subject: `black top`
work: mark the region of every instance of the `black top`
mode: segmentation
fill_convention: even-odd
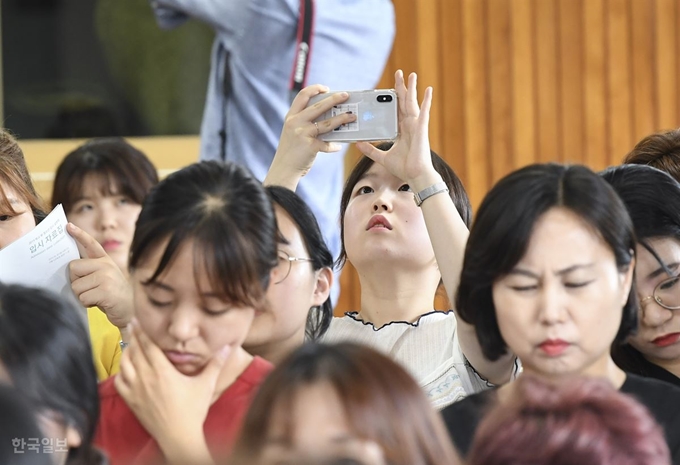
[[[619,391],[631,395],[648,408],[654,417],[664,430],[674,465],[680,465],[680,388],[655,379],[645,378],[632,374],[627,374],[626,380]],[[475,432],[486,411],[493,407],[497,397],[496,390],[489,390],[468,397],[447,407],[441,412],[451,438],[462,456],[466,456],[472,444]]]
[[[655,364],[650,362],[637,350],[628,344],[612,348],[612,355],[614,360],[620,368],[629,373],[635,374],[644,377],[653,378],[668,382],[680,387],[680,378],[663,368]]]

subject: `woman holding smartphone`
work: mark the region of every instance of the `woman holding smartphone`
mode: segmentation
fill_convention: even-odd
[[[433,89],[427,88],[421,107],[417,102],[416,75],[412,73],[406,85],[402,72],[395,75],[399,109],[399,137],[386,152],[366,143],[356,144],[365,155],[350,175],[344,189],[341,207],[341,234],[343,242],[343,254],[357,269],[361,286],[361,308],[333,321],[324,341],[336,342],[349,341],[367,344],[391,356],[405,366],[424,389],[434,406],[441,408],[468,395],[508,381],[516,370],[515,357],[509,354],[493,362],[484,357],[471,325],[459,321],[454,310],[443,312],[434,311],[433,304],[438,287],[442,281],[451,302],[458,284],[463,253],[468,234],[466,223],[470,216],[469,202],[460,181],[447,164],[430,150],[428,135],[429,112]],[[355,114],[343,114],[318,122],[313,122],[335,105],[339,105],[348,98],[348,93],[337,93],[308,107],[309,98],[329,90],[321,86],[310,86],[301,92],[291,106],[282,134],[280,144],[265,183],[282,185],[294,190],[299,180],[310,170],[318,151],[329,152],[337,150],[337,144],[320,140],[317,136],[356,119]]]

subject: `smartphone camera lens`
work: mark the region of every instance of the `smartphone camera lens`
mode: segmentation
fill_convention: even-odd
[[[394,98],[390,95],[381,95],[377,96],[377,101],[381,103],[391,102],[393,99]]]

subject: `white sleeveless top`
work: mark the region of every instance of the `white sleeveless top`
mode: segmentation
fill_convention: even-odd
[[[378,329],[373,324],[362,321],[356,312],[347,312],[344,317],[333,319],[328,331],[322,339],[323,343],[354,342],[369,346],[389,356],[405,367],[422,387],[435,408],[441,409],[467,396],[493,387],[474,370],[461,351],[457,331],[457,320],[453,310],[446,312],[435,311],[422,315],[415,323],[403,322],[392,322]]]

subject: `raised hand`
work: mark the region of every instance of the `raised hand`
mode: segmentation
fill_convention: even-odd
[[[417,75],[413,72],[409,77],[407,88],[402,71],[398,70],[395,74],[395,87],[398,97],[399,135],[391,149],[387,151],[380,150],[370,144],[362,142],[356,144],[358,149],[365,155],[383,166],[393,175],[409,183],[414,190],[419,183],[424,187],[430,186],[434,171],[431,159],[428,130],[430,109],[432,100],[432,88],[428,87],[425,91],[422,105],[418,106],[417,93]]]
[[[133,316],[133,295],[131,286],[126,276],[115,263],[106,253],[101,244],[83,230],[70,223],[67,226],[67,231],[76,241],[83,258],[72,261],[69,265],[69,272],[72,289],[82,304],[87,307],[97,306],[105,312],[110,322],[122,330],[126,328]]]
[[[285,119],[278,147],[272,164],[265,180],[265,184],[273,184],[285,186],[294,190],[301,178],[308,173],[314,162],[318,152],[335,152],[340,150],[341,146],[336,143],[326,142],[318,139],[319,134],[327,133],[344,124],[355,121],[357,115],[351,114],[342,114],[314,124],[314,121],[333,107],[347,100],[349,95],[345,92],[334,94],[308,107],[310,99],[315,96],[330,91],[327,87],[320,85],[311,85],[301,90],[293,101]]]

